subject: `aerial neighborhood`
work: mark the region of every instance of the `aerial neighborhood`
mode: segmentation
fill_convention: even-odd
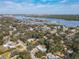
[[[11,16],[1,16],[0,19],[0,59],[79,59],[79,29],[78,25],[77,27],[68,27],[63,25],[49,24],[31,24],[31,22],[39,22],[34,20],[31,20],[29,22],[30,24],[25,23],[29,21],[24,22],[26,21],[17,20],[15,17]],[[41,20],[40,22],[42,22]],[[43,21],[44,23],[44,20]]]
[[[0,0],[0,59],[79,59],[79,0]]]

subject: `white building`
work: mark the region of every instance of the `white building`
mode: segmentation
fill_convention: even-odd
[[[52,55],[53,54],[49,53],[47,55],[47,59],[62,59],[58,56]]]
[[[68,29],[68,27],[63,26],[63,31],[67,31]]]
[[[73,52],[73,50],[70,49],[66,51],[69,53],[70,54],[74,53]]]
[[[26,41],[31,42],[35,40],[34,38],[31,38]]]
[[[13,31],[16,31],[17,30],[16,27],[13,27]]]
[[[4,47],[9,48],[15,48],[15,43],[14,43],[10,41],[7,42],[7,43],[3,45]]]
[[[43,46],[41,45],[36,46],[37,49],[43,52],[46,52],[47,49]]]
[[[54,34],[58,31],[56,29],[52,29],[54,30],[50,31],[51,34]]]
[[[33,28],[30,27],[29,30],[32,31],[33,31]]]

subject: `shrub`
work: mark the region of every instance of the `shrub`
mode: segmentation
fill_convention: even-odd
[[[37,51],[39,52],[35,53],[35,55],[37,58],[41,58],[42,56],[46,56],[46,53],[45,52]]]

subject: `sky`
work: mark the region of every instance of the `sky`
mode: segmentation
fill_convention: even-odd
[[[79,0],[0,0],[0,14],[72,14],[70,15],[74,14],[78,14],[79,16]]]

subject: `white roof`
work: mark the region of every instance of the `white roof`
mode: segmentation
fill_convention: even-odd
[[[56,56],[50,53],[48,53],[47,56],[48,59],[57,59],[61,57],[57,56]]]
[[[71,50],[68,50],[68,53],[71,53],[69,54],[73,53],[73,50],[69,49]]]
[[[46,48],[40,45],[39,44],[36,48],[39,50],[41,50],[43,52],[47,51],[46,50]]]
[[[15,48],[15,44],[12,42],[10,41],[5,44],[3,46],[7,48],[9,47],[10,48]]]
[[[36,40],[33,38],[31,38],[26,41],[30,42]]]

